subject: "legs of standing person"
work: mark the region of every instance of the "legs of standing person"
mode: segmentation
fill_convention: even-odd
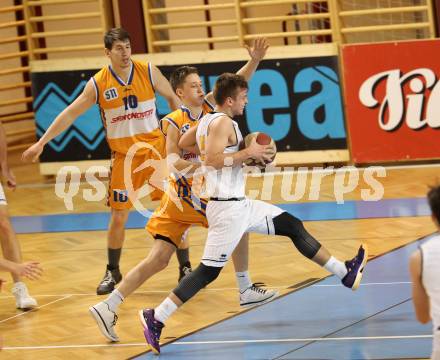
[[[4,258],[11,261],[21,263],[22,259],[20,246],[16,237],[15,231],[13,230],[12,225],[10,221],[7,205],[0,205],[0,232],[1,246]],[[22,281],[18,275],[11,274],[13,281],[16,282]]]
[[[110,219],[107,234],[107,256],[108,260],[104,276],[97,287],[97,294],[102,295],[110,293],[114,289],[115,285],[121,281],[122,277],[119,267],[119,263],[125,236],[125,224],[128,218],[129,211],[131,207],[126,186],[124,182],[124,165],[125,155],[117,153],[112,153],[112,155],[109,178],[109,186],[107,198],[107,204],[111,209]]]
[[[103,278],[97,288],[97,294],[102,295],[110,293],[114,288],[122,279],[122,275],[119,268],[119,264],[123,245],[125,237],[125,225],[128,218],[129,210],[127,209],[112,209],[107,236],[107,251],[108,261],[104,277]]]
[[[3,196],[1,197],[3,201],[0,205],[0,236],[1,246],[4,258],[14,262],[21,263],[22,261],[20,245],[16,236],[16,234],[11,224],[7,207],[4,197],[3,189],[0,189]],[[12,274],[14,285],[12,291],[15,297],[17,309],[27,309],[36,307],[38,305],[35,299],[29,295],[26,285],[22,282],[20,276]]]
[[[148,182],[155,170],[150,167],[138,172],[138,168],[146,162],[150,161],[153,155],[151,151],[141,155],[137,155],[132,158],[128,158],[123,154],[113,152],[112,157],[107,203],[111,210],[111,218],[109,224],[107,236],[107,246],[108,262],[104,276],[97,288],[97,294],[100,295],[108,294],[113,291],[115,285],[121,281],[122,277],[119,267],[120,258],[125,237],[125,226],[128,218],[129,212],[133,205],[137,206],[139,202],[137,198],[137,193]]]

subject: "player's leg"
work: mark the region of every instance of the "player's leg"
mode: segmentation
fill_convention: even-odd
[[[286,236],[290,238],[295,246],[302,255],[308,258],[332,273],[339,277],[344,285],[354,290],[359,286],[368,255],[367,249],[365,245],[361,245],[356,256],[351,260],[343,262],[332,256],[329,251],[310,234],[305,228],[301,220],[274,205],[261,201],[255,200],[251,200],[252,216],[253,223],[249,231],[253,231],[262,233]]]
[[[243,206],[242,201],[232,202],[224,202],[210,201],[207,206],[207,216],[209,224],[208,233],[204,251],[200,265],[195,270],[185,277],[172,292],[159,306],[154,309],[147,309],[141,310],[139,314],[144,330],[144,335],[148,343],[154,352],[159,353],[160,349],[159,342],[163,324],[181,305],[189,300],[203,288],[215,280],[230,257],[245,231],[249,221],[247,208]]]
[[[0,205],[0,237],[2,250],[4,258],[14,262],[21,263],[22,259],[20,246],[16,237],[15,231],[13,230],[12,225],[10,221],[7,205]],[[21,281],[20,277],[16,275],[11,274],[13,281],[16,282]]]
[[[107,198],[107,204],[111,209],[110,219],[107,234],[107,256],[108,260],[104,275],[97,288],[97,294],[102,295],[110,293],[114,289],[115,285],[121,281],[122,277],[119,267],[120,258],[125,237],[125,226],[131,206],[129,199],[127,190],[124,181],[124,154],[113,153],[110,171],[109,188]]]
[[[103,278],[97,288],[97,295],[109,294],[122,279],[122,275],[119,268],[119,264],[123,245],[125,238],[125,226],[128,218],[129,212],[132,207],[133,201],[137,201],[130,192],[130,190],[136,191],[144,185],[147,177],[151,175],[152,170],[140,171],[135,170],[143,164],[146,159],[144,155],[135,156],[130,159],[130,173],[125,175],[125,166],[126,158],[124,154],[114,153],[112,159],[112,163],[110,175],[109,188],[107,203],[111,209],[111,218],[109,224],[107,236],[107,242],[108,264]],[[126,183],[131,180],[131,183]]]
[[[142,285],[146,281],[155,274],[166,268],[170,259],[177,246],[169,239],[156,239],[147,257],[130,270],[121,282],[117,289],[114,289],[108,297],[103,301],[89,308],[90,313],[94,318],[102,334],[111,341],[118,341],[119,339],[114,329],[117,319],[118,308],[126,298]]]
[[[189,244],[188,233],[191,224],[202,224],[205,220],[205,216],[195,211],[190,202],[184,202],[169,190],[162,197],[161,202],[148,223],[146,228],[153,236],[157,234],[171,238],[179,245],[175,252],[179,263],[179,271],[178,282],[188,273],[192,271],[191,264],[189,257]],[[179,239],[174,238],[177,234],[176,230],[181,234]],[[182,225],[186,230],[182,233],[179,231]],[[170,182],[170,187],[174,184]],[[179,226],[176,228],[175,224]]]
[[[232,253],[232,258],[234,266],[237,284],[239,291],[239,300],[240,306],[245,307],[259,305],[268,301],[278,295],[278,291],[268,290],[261,288],[262,283],[253,283],[248,269],[249,261],[249,234],[244,234]],[[206,210],[205,200],[200,200],[201,207]],[[208,226],[207,222],[203,226]]]
[[[0,184],[0,236],[1,246],[4,258],[11,261],[21,263],[22,261],[20,245],[15,232],[10,221],[7,205],[3,189]],[[12,290],[16,301],[16,307],[20,309],[28,309],[36,307],[38,305],[35,299],[29,295],[26,285],[22,282],[20,277],[11,273],[14,283]]]
[[[239,292],[240,307],[247,307],[260,305],[274,299],[278,295],[278,291],[265,289],[261,287],[262,283],[252,283],[248,269],[249,260],[249,234],[245,232],[232,254],[232,259],[234,266]]]
[[[327,270],[340,278],[343,285],[354,290],[358,288],[363,275],[363,271],[368,258],[368,250],[366,245],[364,244],[359,247],[357,255],[353,259],[343,262],[331,255],[329,251],[312,236],[307,231],[304,227],[301,221],[292,215],[285,212],[272,219],[273,221],[276,235],[282,235],[290,237],[296,247],[302,254]]]
[[[108,262],[104,276],[97,288],[97,294],[102,295],[110,293],[114,289],[115,285],[121,281],[122,277],[119,266],[120,259],[125,236],[125,225],[128,218],[129,209],[112,209],[107,235],[107,252]]]
[[[188,236],[189,228],[188,229],[183,235],[180,243],[177,249],[176,250],[176,256],[178,260],[179,264],[179,273],[178,282],[180,282],[183,277],[191,272],[192,270],[191,264],[189,256],[189,240]]]
[[[99,328],[104,336],[111,341],[119,341],[114,328],[116,324],[118,308],[126,298],[152,276],[167,267],[169,261],[172,255],[175,251],[183,235],[188,229],[190,225],[177,222],[168,216],[169,205],[164,197],[161,202],[161,206],[153,213],[146,226],[147,231],[155,238],[152,248],[147,257],[132,269],[124,278],[116,290],[115,288],[108,297],[103,301],[89,308],[90,313],[94,318]],[[164,214],[161,210],[164,205]]]

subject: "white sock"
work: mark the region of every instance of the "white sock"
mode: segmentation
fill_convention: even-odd
[[[120,304],[124,301],[124,297],[123,296],[118,290],[119,289],[114,289],[112,292],[104,302],[106,302],[108,305],[110,310],[114,312],[116,312],[117,309]]]
[[[161,321],[159,322],[165,323],[168,318],[178,309],[178,307],[168,296],[159,306],[155,308],[154,316],[156,320]]]
[[[20,281],[16,282],[15,281],[13,288],[12,287],[13,292],[15,289],[15,296],[19,296],[20,297],[25,296],[23,297],[29,296],[27,287],[25,283]]]
[[[252,285],[248,270],[244,272],[238,272],[234,273],[236,274],[237,283],[239,288],[240,293],[242,293],[248,288]]]
[[[332,256],[331,256],[327,263],[323,266],[326,270],[334,274],[341,279],[347,274],[347,270],[345,264],[339,260]]]

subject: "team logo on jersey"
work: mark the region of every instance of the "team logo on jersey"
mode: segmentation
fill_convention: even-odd
[[[190,125],[191,124],[188,123],[184,124],[181,128],[180,132],[182,133],[180,134],[183,134],[190,129]]]
[[[106,101],[110,101],[114,99],[118,98],[118,93],[116,88],[114,86],[113,88],[107,89],[104,92],[104,97]]]

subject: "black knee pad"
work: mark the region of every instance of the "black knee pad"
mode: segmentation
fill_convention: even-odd
[[[284,212],[273,219],[273,222],[275,230],[275,234],[290,237],[297,249],[305,256],[310,259],[314,257],[322,245],[314,238],[310,235],[304,227],[302,222],[297,218],[293,216],[286,212]]]
[[[223,267],[214,267],[206,266],[202,263],[193,271],[184,277],[179,284],[173,291],[173,292],[183,303],[187,301],[192,297],[199,291],[217,278],[221,271]]]

